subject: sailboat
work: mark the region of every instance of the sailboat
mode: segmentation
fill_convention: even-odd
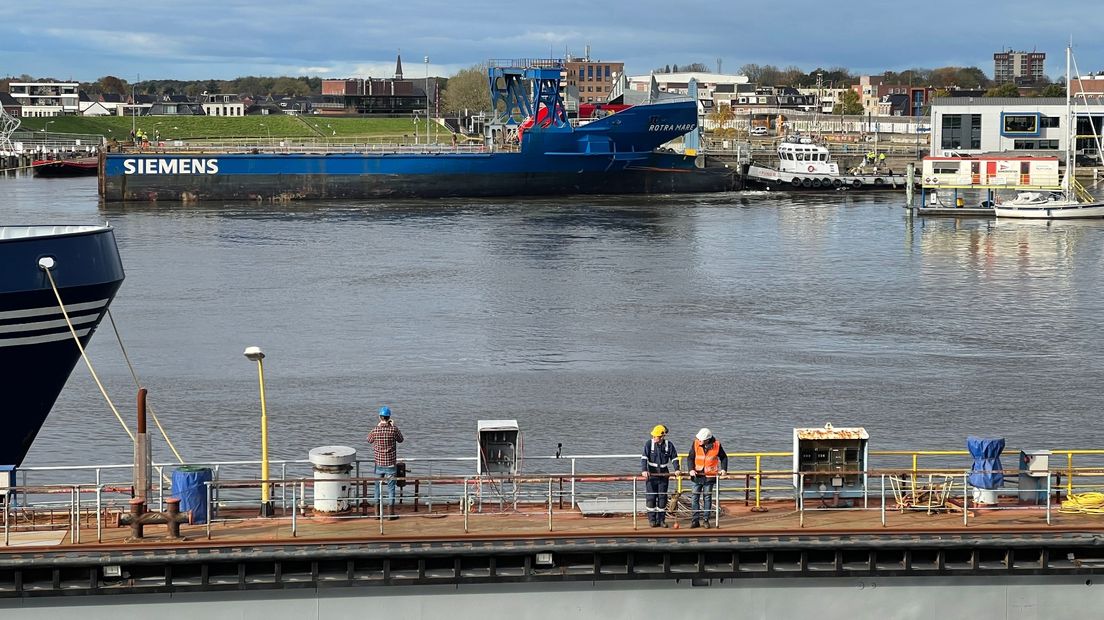
[[[1094,199],[1073,177],[1076,163],[1073,151],[1076,138],[1076,128],[1071,105],[1072,76],[1070,70],[1072,49],[1067,45],[1066,52],[1067,81],[1066,96],[1066,118],[1068,133],[1066,143],[1066,171],[1062,181],[1062,188],[1060,192],[1021,192],[1013,199],[994,206],[995,215],[999,218],[1048,219],[1099,218],[1104,217],[1104,201]]]

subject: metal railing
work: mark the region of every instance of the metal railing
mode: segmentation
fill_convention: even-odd
[[[778,502],[792,502],[800,528],[806,527],[808,515],[823,511],[878,511],[880,526],[888,528],[892,513],[913,510],[962,511],[962,526],[969,526],[972,510],[980,505],[970,496],[969,471],[919,467],[920,457],[959,456],[958,451],[896,452],[913,460],[913,468],[844,472],[863,477],[862,489],[841,503],[837,489],[816,488],[806,482],[809,475],[823,476],[823,472],[796,472],[791,469],[763,469],[763,458],[784,457],[787,453],[736,453],[735,458],[754,457],[756,468],[730,471],[712,486],[713,500],[708,519],[720,527],[725,504],[741,501],[754,512],[769,500],[777,511]],[[563,458],[547,457],[541,460],[569,465],[572,471],[499,478],[485,476],[436,474],[406,477],[406,487],[414,485],[414,517],[422,504],[435,517],[462,521],[462,532],[470,532],[472,520],[504,513],[545,518],[547,530],[552,532],[557,521],[578,513],[580,500],[630,500],[629,508],[611,512],[630,513],[633,530],[640,527],[642,477],[601,471],[578,473],[580,461],[604,462],[633,457],[596,455]],[[104,540],[104,529],[126,511],[134,490],[130,486],[102,482],[105,473],[130,466],[105,466],[77,469],[96,476],[98,483],[16,485],[3,498],[3,545],[12,545],[12,532],[51,530],[63,532],[73,545],[82,543],[82,530],[95,529],[97,543]],[[300,521],[306,514],[309,496],[317,483],[312,477],[287,473],[307,464],[303,461],[278,462],[282,474],[268,481],[218,477],[205,484],[208,535],[236,521],[257,519],[256,514],[234,509],[256,506],[261,486],[268,484],[279,506],[274,516],[262,522],[276,528],[290,524],[292,536],[299,536]],[[984,505],[990,511],[1042,511],[1041,520],[1050,526],[1063,485],[1053,483],[1061,475],[1068,475],[1064,489],[1070,498],[1075,491],[1099,493],[1104,470],[1073,466],[1036,473],[1040,486],[1025,491],[1038,500],[1032,505]],[[382,479],[361,476],[358,469],[347,482],[354,491],[342,499],[352,511],[326,517],[339,522],[374,522],[382,535],[389,520],[383,509]],[[474,459],[428,459],[420,462],[429,471],[471,464]],[[674,499],[694,494],[693,490],[682,477],[673,480]],[[165,485],[159,483],[150,499],[164,510]],[[223,472],[238,466],[253,466],[256,462],[240,461],[213,464]],[[1073,456],[1100,456],[1104,451],[1062,451],[1072,464]],[[1023,488],[1008,487],[1004,494],[1017,493],[1022,500]],[[39,474],[73,468],[37,468]],[[1010,479],[1022,472],[1002,471]],[[367,507],[379,496],[372,511]]]
[[[871,450],[866,471],[904,471],[912,476],[966,469],[972,458],[967,450]],[[47,484],[87,484],[130,487],[133,468],[130,464],[71,466],[32,466],[17,469],[17,486]],[[554,475],[574,484],[577,479],[610,471],[609,463],[637,463],[641,456],[637,454],[584,455],[530,456],[523,462],[532,475]],[[1058,449],[1051,451],[1051,473],[1063,477],[1065,493],[1072,496],[1078,477],[1092,477],[1104,471],[1104,449]],[[210,467],[216,480],[221,477],[259,478],[260,460],[188,462],[187,464],[157,463],[153,465],[156,475],[153,490],[161,508],[169,490],[167,483],[172,469],[184,466]],[[768,472],[793,472],[793,453],[786,451],[765,452],[729,452],[730,471],[748,471],[760,485]],[[411,470],[427,476],[448,475],[466,475],[473,471],[476,457],[416,457],[402,459]],[[280,478],[312,475],[309,460],[270,460],[270,470],[278,471]],[[354,476],[359,477],[361,471],[371,471],[374,462],[369,459],[354,462]],[[1014,459],[1020,450],[1006,449],[1002,459]],[[754,495],[757,501],[762,501],[761,490]],[[1054,461],[1065,461],[1064,466],[1055,466]],[[572,506],[576,505],[572,486]]]

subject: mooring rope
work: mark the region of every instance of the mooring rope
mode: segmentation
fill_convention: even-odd
[[[92,365],[72,323],[62,300],[51,270],[53,266],[47,267],[40,262],[39,267],[45,271],[66,323],[86,365],[105,400],[124,430],[134,443],[135,437],[126,424],[105,389]]]
[[[123,355],[136,387],[141,388],[141,384],[129,356],[111,312],[109,308],[107,313]],[[147,409],[166,443],[177,459],[182,465],[185,461],[173,444],[159,420],[151,405],[147,402]]]

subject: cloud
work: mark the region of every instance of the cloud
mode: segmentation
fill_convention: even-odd
[[[1064,42],[1072,35],[1082,70],[1104,69],[1104,44],[1096,35],[1098,6],[1086,0],[1069,0],[1060,7],[1045,7],[1032,0],[1006,0],[1000,5],[944,0],[931,0],[918,10],[873,9],[862,3],[829,3],[822,0],[780,0],[770,3],[717,4],[700,1],[640,0],[615,10],[583,0],[564,0],[554,5],[527,5],[489,0],[362,3],[349,0],[314,0],[309,3],[274,0],[266,4],[242,0],[198,0],[143,3],[140,8],[103,0],[54,0],[34,5],[33,16],[9,3],[0,8],[0,71],[94,79],[105,74],[146,76],[167,79],[221,79],[261,74],[391,75],[397,52],[418,66],[427,54],[431,59],[431,73],[445,75],[492,58],[580,55],[589,44],[593,57],[625,62],[629,73],[641,74],[665,64],[700,62],[713,67],[719,57],[728,72],[750,63],[805,69],[842,66],[859,73],[920,67],[976,66],[991,73],[993,53],[1003,48],[1038,49],[1048,54],[1048,74],[1061,73]]]

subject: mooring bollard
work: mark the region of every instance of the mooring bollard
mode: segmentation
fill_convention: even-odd
[[[180,539],[180,524],[191,522],[191,511],[182,513],[179,509],[181,499],[173,497],[165,499],[168,509],[164,512],[147,512],[146,502],[140,498],[134,498],[129,501],[130,513],[120,517],[119,522],[120,526],[129,525],[131,529],[131,535],[127,541],[144,540],[144,525],[150,525],[163,524],[167,525],[169,539]]]

